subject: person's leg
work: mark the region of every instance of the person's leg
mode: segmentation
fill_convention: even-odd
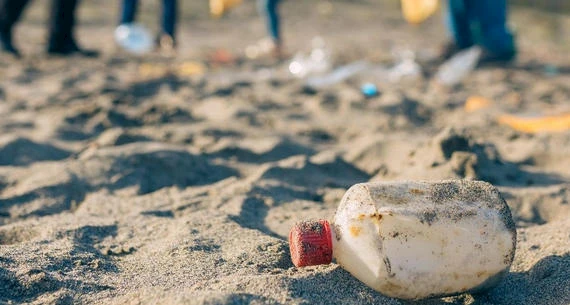
[[[283,57],[283,44],[281,36],[280,27],[280,18],[278,10],[278,7],[280,0],[258,0],[258,6],[259,12],[265,19],[268,34],[272,42],[272,47],[271,51],[275,57]]]
[[[163,0],[163,4],[162,27],[162,32],[174,38],[175,34],[177,17],[178,6],[177,8],[177,0]]]
[[[500,59],[508,60],[515,56],[516,51],[514,39],[512,34],[507,27],[507,5],[506,0],[468,0],[475,16],[477,27],[480,37],[477,42],[482,45],[485,50]]]
[[[277,45],[281,44],[280,20],[280,17],[278,11],[278,5],[280,1],[278,0],[265,0],[264,8],[267,20],[267,25],[270,36]]]
[[[138,0],[123,0],[122,5],[122,10],[120,24],[132,23],[135,21],[136,15],[138,8]]]
[[[0,0],[0,50],[5,51],[11,53],[15,55],[19,55],[18,51],[13,45],[12,38],[13,26],[19,19],[29,1],[30,0]]]
[[[98,52],[90,50],[83,50],[79,48],[75,40],[74,36],[75,16],[78,0],[52,0],[52,3],[49,26],[48,53],[61,55],[78,54],[91,57],[98,55]]]
[[[161,21],[162,29],[157,38],[157,43],[159,48],[163,51],[173,51],[176,46],[175,35],[177,16],[177,0],[163,0],[163,6],[162,19]]]
[[[0,30],[6,30],[10,29],[11,31],[13,25],[18,21],[26,6],[29,2],[29,0],[0,0]]]
[[[48,28],[49,28],[48,49],[49,52],[62,50],[66,47],[68,42],[73,39],[72,34],[73,34],[72,30],[75,19],[74,18],[73,13],[77,4],[77,0],[52,0],[50,12],[50,18]]]
[[[471,30],[471,14],[469,4],[470,0],[449,0],[448,3],[446,20],[448,28],[456,47],[459,49],[464,49],[470,47],[474,44],[474,41]]]

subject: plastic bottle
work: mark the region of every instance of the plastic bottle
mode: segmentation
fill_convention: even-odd
[[[403,50],[395,50],[392,52],[394,57],[397,58],[397,64],[392,67],[388,72],[388,80],[394,83],[400,82],[403,78],[408,78],[412,79],[420,76],[422,72],[421,66],[416,62],[416,56],[414,51],[408,49]]]
[[[509,269],[514,257],[516,238],[515,226],[509,209],[497,190],[490,184],[478,181],[451,180],[438,182],[418,182],[364,183],[355,185],[346,192],[331,224],[325,220],[299,222],[293,227],[289,236],[292,261],[297,267],[331,263],[334,256],[337,263],[365,284],[387,296],[404,299],[418,299],[485,290],[495,285]]]
[[[141,25],[134,23],[128,24],[123,24],[117,27],[114,34],[115,40],[118,45],[127,51],[137,54],[143,54],[151,51],[154,46],[154,42],[151,34],[146,28]]]
[[[437,81],[443,85],[452,86],[462,81],[468,74],[474,70],[481,56],[482,50],[479,46],[475,46],[458,53],[443,64],[439,69],[436,75]]]
[[[370,67],[370,63],[363,61],[358,61],[340,67],[331,72],[324,75],[311,77],[307,79],[306,85],[313,88],[321,88],[333,85],[345,80],[355,75],[364,71]]]

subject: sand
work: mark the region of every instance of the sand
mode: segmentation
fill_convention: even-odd
[[[20,61],[0,56],[0,303],[66,304],[73,303],[116,304],[410,304],[380,295],[353,278],[337,265],[293,268],[286,238],[292,223],[309,218],[331,218],[345,190],[353,184],[366,181],[466,179],[486,180],[497,186],[511,208],[517,228],[517,251],[511,273],[491,292],[422,301],[413,304],[570,304],[570,132],[525,134],[497,123],[497,116],[504,113],[534,115],[570,112],[570,85],[567,17],[515,9],[512,21],[517,28],[522,53],[514,66],[480,68],[457,87],[444,89],[431,82],[437,66],[425,60],[421,78],[394,83],[372,79],[354,78],[321,90],[309,89],[286,72],[287,61],[248,60],[239,52],[264,35],[253,3],[246,3],[220,21],[207,20],[205,4],[184,3],[179,56],[133,57],[114,49],[111,38],[116,16],[115,7],[104,7],[103,1],[85,1],[81,11],[80,37],[84,46],[103,49],[102,59],[48,58],[42,54],[45,1],[38,1],[26,15],[16,37],[27,57]],[[420,27],[406,26],[394,4],[374,2],[286,2],[284,30],[290,52],[307,49],[312,36],[321,35],[332,48],[336,66],[363,59],[379,64],[393,64],[392,50],[409,48],[429,55],[445,38],[439,15]],[[487,109],[465,112],[464,101],[475,94],[493,101]],[[211,51],[219,47],[237,55],[234,64],[212,62]],[[376,81],[381,95],[367,99],[359,93],[360,81]],[[143,21],[155,24],[154,1],[145,1]],[[179,66],[203,63],[208,73],[196,76]]]

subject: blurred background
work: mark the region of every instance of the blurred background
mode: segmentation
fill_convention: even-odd
[[[420,26],[406,26],[405,20],[401,17],[400,2],[393,0],[324,0],[308,1],[285,0],[281,5],[284,38],[288,49],[293,52],[306,46],[312,37],[317,35],[329,38],[331,44],[342,53],[347,52],[364,53],[375,52],[370,48],[380,49],[399,43],[406,44],[412,48],[421,46],[425,48],[445,39],[444,17],[439,13]],[[195,52],[204,47],[222,47],[240,50],[265,35],[265,28],[256,8],[256,1],[244,0],[243,4],[236,7],[219,20],[213,20],[209,14],[208,1],[180,1],[179,43],[182,55]],[[539,42],[544,43],[543,53],[549,51],[548,45],[555,45],[567,51],[570,46],[570,2],[561,0],[510,0],[510,17],[509,21],[515,30],[522,50]],[[80,2],[78,34],[79,39],[86,47],[102,49],[107,52],[113,48],[112,36],[119,19],[120,3],[103,0],[85,0]],[[23,25],[18,28],[17,40],[24,42],[20,44],[23,49],[36,47],[43,42],[45,34],[43,28],[47,18],[46,0],[33,1],[25,13]],[[153,30],[157,29],[159,18],[158,13],[161,9],[161,1],[142,0],[138,20]],[[398,38],[392,33],[396,29]]]

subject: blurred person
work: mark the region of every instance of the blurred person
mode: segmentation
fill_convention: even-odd
[[[258,0],[258,6],[261,14],[265,17],[266,21],[266,25],[269,36],[271,42],[271,46],[270,50],[275,57],[279,57],[283,56],[283,41],[282,43],[280,24],[281,23],[278,8],[280,0]]]
[[[480,63],[503,63],[508,62],[514,59],[516,55],[516,49],[514,37],[507,25],[507,5],[506,0],[448,0],[447,22],[449,30],[453,40],[445,46],[442,53],[442,57],[446,59],[458,52],[474,45],[480,45],[484,51]]]
[[[265,57],[263,56],[271,55],[276,58],[281,58],[284,56],[283,51],[283,44],[280,29],[280,18],[278,10],[278,6],[281,0],[257,0],[259,14],[263,16],[265,19],[268,37],[259,41],[256,43],[247,47],[245,51],[247,57],[252,58]]]
[[[161,25],[162,31],[157,38],[157,45],[161,48],[171,50],[176,47],[175,30],[176,30],[177,12],[178,5],[177,0],[162,0],[162,21]],[[135,22],[139,1],[137,0],[123,0],[122,7],[122,11],[120,23],[123,24],[129,24]]]
[[[79,47],[74,37],[75,16],[78,0],[52,0],[50,10],[49,33],[47,50],[48,54],[57,55],[69,55],[76,54],[90,57],[97,56],[98,52],[91,50],[85,50]],[[13,43],[13,28],[20,18],[25,8],[30,0],[0,0],[0,50],[14,55],[19,57],[20,53]]]

